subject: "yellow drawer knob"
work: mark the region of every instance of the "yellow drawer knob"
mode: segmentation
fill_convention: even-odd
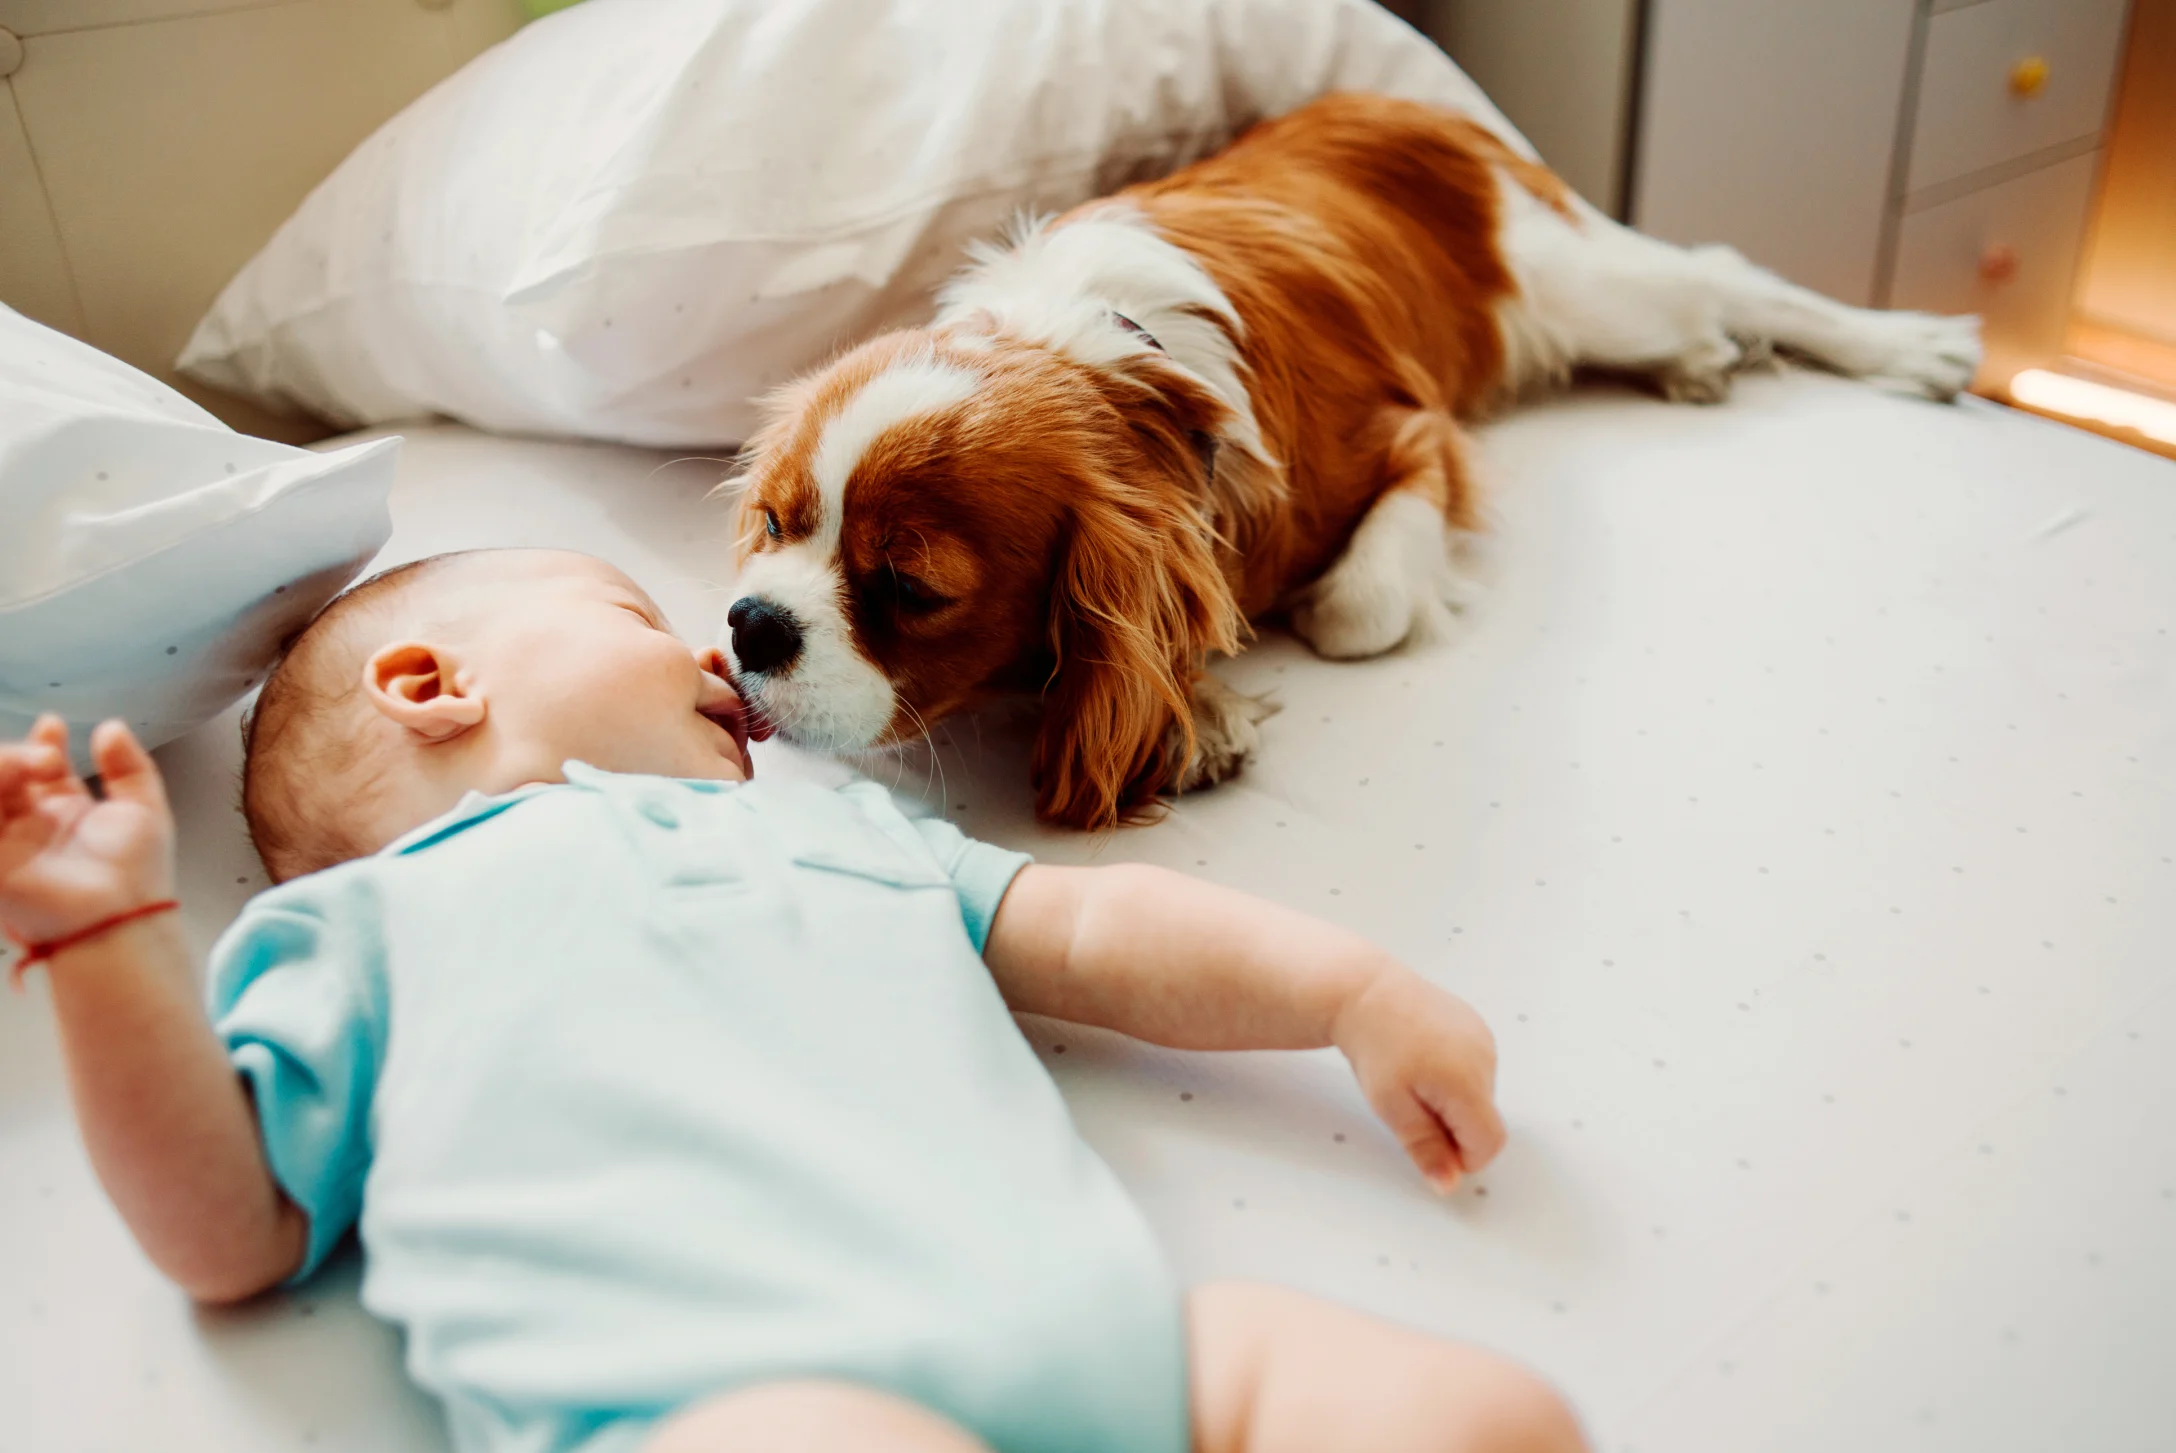
[[[2046,85],[2049,75],[2049,66],[2043,57],[2029,56],[2017,62],[2010,71],[2008,81],[2010,92],[2021,98],[2029,98],[2039,93]]]

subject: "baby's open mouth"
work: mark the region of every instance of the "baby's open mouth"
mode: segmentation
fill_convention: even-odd
[[[738,699],[699,708],[699,714],[725,731],[733,741],[736,753],[744,769],[753,768],[748,748],[751,738],[761,740],[752,729],[751,713]]]
[[[758,742],[770,739],[776,733],[776,727],[760,705],[743,694],[740,707],[742,720],[746,735],[749,740]],[[736,692],[740,688],[736,682]]]
[[[776,732],[776,724],[772,722],[746,685],[729,666],[720,673],[733,690],[740,724],[736,734],[750,741],[760,742],[770,739]]]
[[[700,713],[730,735],[745,766],[753,766],[748,751],[750,742],[767,740],[776,730],[760,709],[740,694],[738,684],[733,682],[735,694],[728,699],[698,708]]]

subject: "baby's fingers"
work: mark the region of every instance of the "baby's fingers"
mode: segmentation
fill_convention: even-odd
[[[1412,1162],[1438,1193],[1447,1194],[1456,1188],[1464,1168],[1457,1144],[1436,1113],[1411,1090],[1401,1085],[1390,1088],[1374,1103],[1379,1115],[1400,1142]]]
[[[88,789],[74,771],[69,750],[68,731],[64,720],[56,714],[48,713],[39,717],[32,729],[29,739],[32,745],[48,748],[57,756],[61,771],[41,784],[31,793],[34,799],[60,794],[70,795],[77,794],[88,795]]]
[[[28,737],[32,743],[51,747],[65,754],[68,745],[66,721],[56,713],[45,713],[38,716]]]
[[[1457,1081],[1443,1082],[1425,1082],[1415,1094],[1446,1127],[1455,1144],[1459,1162],[1466,1172],[1478,1172],[1491,1162],[1502,1149],[1507,1137],[1502,1119],[1487,1089]]]
[[[118,720],[108,720],[96,727],[91,740],[92,755],[106,796],[110,799],[130,802],[160,812],[166,811],[166,800],[161,776],[153,760],[124,723]]]
[[[39,739],[35,733],[29,741],[0,746],[0,819],[16,817],[29,812],[40,794],[39,789],[67,782],[73,778],[65,752]]]

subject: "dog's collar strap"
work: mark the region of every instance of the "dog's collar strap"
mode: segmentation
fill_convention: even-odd
[[[1111,316],[1114,322],[1123,330],[1134,335],[1159,352],[1167,352],[1156,337],[1134,320],[1113,309]]]
[[[1191,437],[1201,461],[1205,480],[1214,480],[1219,443],[1215,434],[1205,431],[1196,431]],[[1167,352],[1158,339],[1134,320],[1112,309],[1111,318],[1121,329],[1136,336],[1158,352]]]

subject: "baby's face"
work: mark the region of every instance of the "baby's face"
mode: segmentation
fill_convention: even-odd
[[[613,772],[734,781],[751,776],[747,716],[715,649],[696,652],[672,633],[656,604],[627,576],[600,560],[568,552],[523,549],[467,552],[429,562],[409,580],[394,579],[326,624],[314,648],[307,636],[266,691],[287,690],[268,730],[252,732],[246,796],[267,866],[282,878],[367,854],[453,809],[469,792],[498,795],[532,783],[558,783],[570,758]]]
[[[462,585],[471,593],[460,609],[458,635],[462,668],[485,699],[498,781],[480,784],[484,791],[512,786],[511,776],[558,781],[561,763],[572,757],[607,770],[699,779],[740,780],[752,774],[746,718],[739,696],[717,672],[721,664],[715,649],[696,652],[674,634],[656,604],[630,578],[601,560],[563,551],[520,551],[487,558],[479,568],[463,571]]]

